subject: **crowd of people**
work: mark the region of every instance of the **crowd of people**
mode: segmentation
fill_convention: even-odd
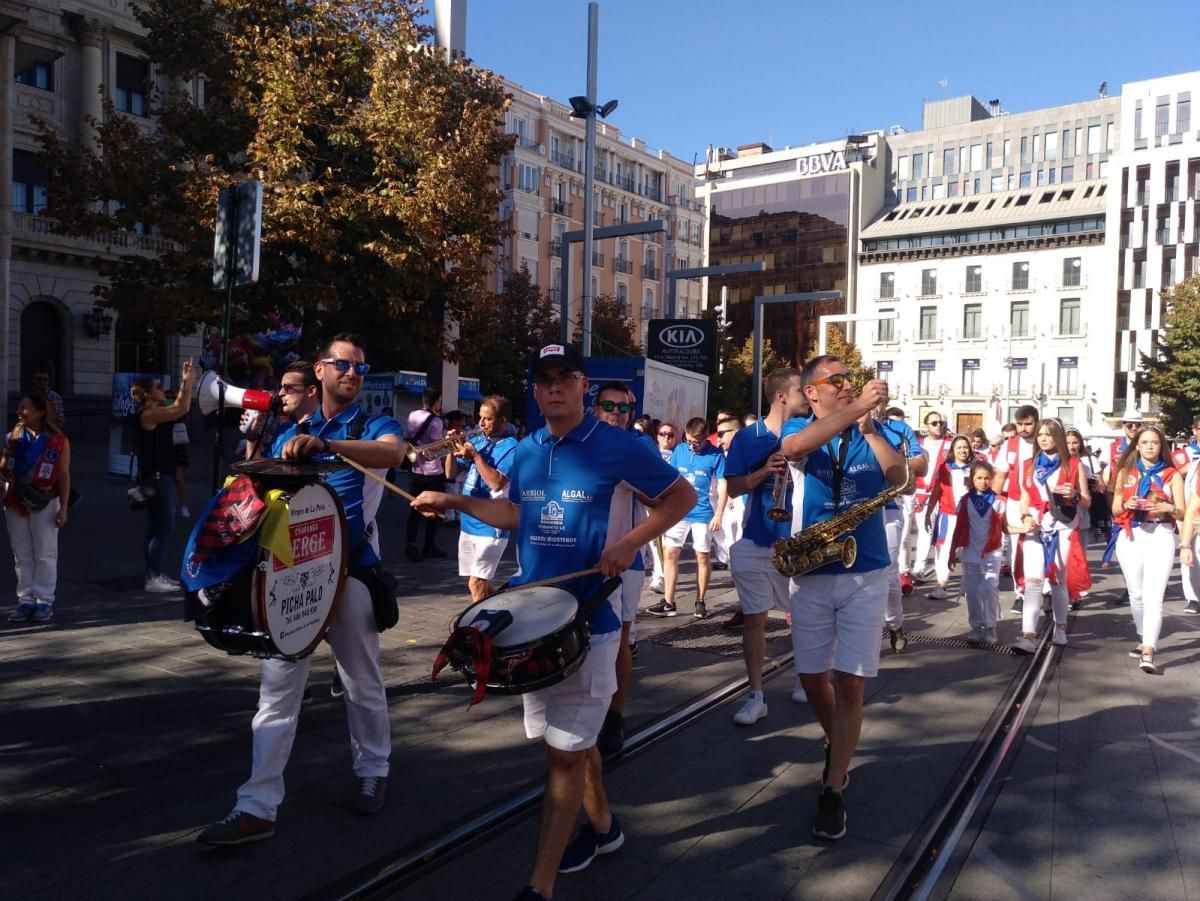
[[[557,878],[620,848],[626,839],[603,785],[603,757],[622,748],[639,615],[670,618],[681,613],[681,556],[689,542],[696,561],[691,615],[706,620],[712,569],[729,568],[740,609],[719,625],[740,632],[750,691],[733,720],[749,727],[769,715],[762,685],[768,615],[776,608],[789,620],[797,676],[791,699],[810,706],[825,735],[825,760],[811,829],[818,838],[835,841],[846,833],[845,796],[862,725],[866,683],[877,674],[883,649],[905,653],[905,597],[925,582],[929,601],[952,602],[965,595],[969,643],[997,644],[1002,577],[1013,577],[1012,614],[1021,620],[1010,646],[1021,653],[1035,652],[1041,616],[1049,614],[1051,643],[1067,646],[1068,612],[1087,603],[1091,580],[1086,549],[1092,539],[1106,542],[1102,565],[1119,564],[1138,641],[1131,652],[1144,672],[1155,673],[1166,589],[1178,545],[1187,612],[1200,613],[1195,521],[1200,515],[1200,415],[1190,441],[1173,448],[1160,429],[1130,416],[1106,453],[1089,449],[1081,433],[1025,405],[998,434],[951,435],[944,415],[929,411],[916,431],[889,401],[886,382],[855,385],[844,361],[831,355],[766,374],[763,417],[718,410],[714,428],[701,416],[679,424],[635,416],[639,400],[623,381],[604,382],[591,392],[582,355],[572,345],[547,345],[532,359],[533,395],[546,424],[521,438],[505,396],[485,397],[473,427],[456,411],[442,415],[440,395],[432,389],[403,425],[388,413],[367,414],[357,401],[369,367],[362,338],[343,332],[325,343],[313,362],[293,361],[281,376],[271,428],[260,413],[246,418],[247,454],[289,461],[338,457],[352,464],[324,477],[344,508],[351,563],[344,596],[327,627],[340,694],[345,696],[359,814],[381,810],[387,794],[391,743],[376,616],[363,572],[381,559],[376,516],[390,472],[409,466],[414,495],[405,528],[405,554],[413,564],[446,556],[437,543],[439,520],[458,517],[457,565],[473,603],[493,595],[500,561],[511,543],[519,567],[507,590],[556,581],[589,607],[590,649],[579,669],[552,685],[523,695],[525,733],[546,745],[547,787],[531,877],[517,898],[550,898]],[[43,390],[22,397],[3,457],[6,517],[19,578],[15,623],[50,620],[54,603],[58,530],[66,523],[71,495],[70,448],[54,404]],[[253,766],[229,814],[198,834],[206,846],[235,845],[272,837],[312,658],[263,660],[258,708],[252,720]],[[178,456],[175,426],[190,410],[194,372],[188,361],[173,403],[153,379],[135,384],[138,471],[148,492],[144,582],[148,590],[178,590],[164,558],[175,520]],[[778,567],[778,547],[851,510],[873,510],[850,528],[858,553],[788,578]],[[662,598],[640,608],[644,586]]]

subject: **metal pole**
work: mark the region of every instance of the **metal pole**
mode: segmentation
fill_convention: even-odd
[[[761,419],[762,387],[762,357],[763,335],[763,305],[756,299],[754,305],[754,324],[753,363],[752,382],[754,394],[752,405],[754,411]]]
[[[228,381],[227,359],[230,341],[232,296],[236,277],[239,209],[238,192],[236,188],[230,190],[230,213],[228,218],[230,239],[227,257],[227,291],[223,313],[222,338],[220,360],[220,374],[223,381]],[[224,459],[223,433],[225,414],[225,390],[223,384],[218,393],[217,420],[214,436],[214,444],[212,478],[212,489],[214,493],[219,489]]]
[[[676,317],[676,295],[678,278],[672,277],[669,272],[667,275],[668,288],[667,303],[663,318],[672,319]]]
[[[561,343],[566,344],[571,341],[569,312],[570,308],[569,277],[570,243],[564,233],[560,247],[559,308]]]
[[[598,4],[591,1],[588,5],[588,38],[586,99],[589,106],[585,127],[585,188],[584,207],[583,270],[581,329],[582,335],[582,354],[586,357],[591,355],[592,321],[591,273],[593,249],[593,210],[594,164],[596,133],[598,13]]]

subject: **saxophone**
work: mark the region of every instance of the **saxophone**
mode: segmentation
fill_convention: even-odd
[[[852,567],[857,557],[857,541],[850,533],[893,499],[909,492],[913,483],[913,473],[908,461],[908,442],[902,441],[901,450],[906,472],[905,481],[900,485],[889,487],[868,501],[837,513],[829,520],[817,523],[786,539],[781,539],[773,545],[772,565],[783,575],[789,578],[804,574],[839,559],[846,569]]]

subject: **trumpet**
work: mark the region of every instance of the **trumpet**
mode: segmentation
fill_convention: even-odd
[[[769,519],[774,522],[784,522],[792,520],[792,513],[785,508],[786,498],[791,479],[790,467],[786,467],[783,472],[774,474],[771,496],[771,505],[766,514]]]
[[[464,432],[451,435],[437,441],[421,446],[415,446],[409,443],[406,453],[406,457],[410,463],[416,463],[421,456],[431,459],[443,457],[453,452],[455,445],[469,442],[472,438],[484,435],[482,428],[475,427]]]

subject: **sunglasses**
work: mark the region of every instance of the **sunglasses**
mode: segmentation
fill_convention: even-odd
[[[607,400],[597,402],[597,406],[606,412],[610,413],[615,410],[623,413],[627,413],[633,409],[633,404],[626,402],[616,402]]]
[[[285,384],[280,385],[278,392],[289,395],[294,394],[302,394],[306,389],[304,384]]]
[[[560,385],[565,386],[573,381],[586,377],[577,372],[567,372],[559,375],[555,375],[542,373],[536,374],[533,379],[534,385],[543,388],[548,388]]]
[[[815,380],[808,383],[809,385],[816,386],[824,384],[828,384],[840,391],[847,383],[854,385],[849,374],[841,373],[835,373]]]
[[[356,363],[343,359],[327,358],[318,361],[319,363],[333,365],[336,370],[339,374],[346,374],[352,367],[355,374],[359,376],[365,376],[370,370],[370,364],[366,363]]]
[[[735,429],[727,429],[725,430],[719,430],[717,433],[718,437],[723,437],[726,435],[734,433],[739,430]]]
[[[666,437],[671,438],[675,437],[675,433],[672,431],[661,431],[657,433],[659,437]]]

